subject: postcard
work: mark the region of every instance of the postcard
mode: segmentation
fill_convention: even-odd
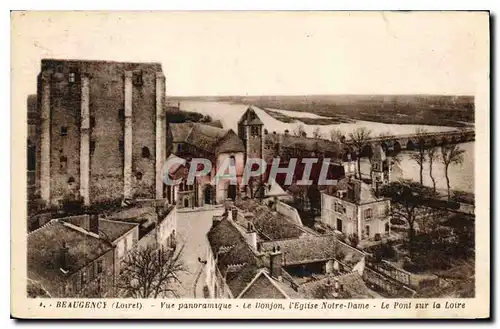
[[[11,13],[12,149],[11,313],[14,318],[247,319],[423,319],[490,318],[490,130],[490,57],[489,12],[415,12],[255,11],[227,12],[15,11]]]

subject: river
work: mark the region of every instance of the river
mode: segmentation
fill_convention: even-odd
[[[450,165],[449,172],[451,189],[474,193],[474,142],[459,144],[459,147],[465,151],[463,163]],[[393,169],[392,180],[394,181],[401,178],[419,181],[419,166],[415,161],[410,159],[410,152],[401,152],[399,156],[401,160],[400,163],[395,165]],[[436,181],[436,187],[439,189],[447,189],[443,163],[440,159],[441,155],[438,147],[437,153],[438,157],[433,163],[433,175]],[[432,187],[432,181],[429,175],[429,164],[427,161],[424,166],[423,175],[423,184]],[[369,175],[369,162],[365,159],[363,159],[361,168],[364,175]]]

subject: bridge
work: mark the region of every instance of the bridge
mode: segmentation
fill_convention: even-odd
[[[393,151],[397,153],[403,150],[414,150],[420,148],[421,144],[425,148],[434,147],[444,145],[450,145],[468,142],[475,140],[475,130],[471,128],[463,129],[450,131],[432,132],[408,134],[404,135],[380,136],[372,138],[367,141],[366,145],[362,151],[362,155],[370,152],[372,147],[379,145],[386,151],[389,150]],[[346,140],[345,144],[350,148],[350,151],[354,151],[352,140]]]

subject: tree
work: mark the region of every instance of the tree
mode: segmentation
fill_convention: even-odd
[[[434,161],[437,157],[436,151],[436,147],[433,146],[433,147],[428,148],[426,151],[426,156],[428,160],[429,166],[429,174],[433,184],[433,189],[435,193],[436,191],[436,183],[435,179],[433,175],[433,163]]]
[[[369,139],[371,134],[370,130],[364,127],[359,127],[361,128],[358,128],[353,132],[349,134],[350,139],[356,150],[357,156],[357,160],[358,174],[360,180],[361,178],[361,165],[360,167],[361,153],[363,149],[363,148],[367,143]]]
[[[422,136],[428,132],[425,129],[421,128],[417,128],[415,132],[417,136],[418,140],[418,148],[414,154],[413,151],[410,155],[410,159],[416,161],[419,166],[420,169],[419,174],[420,180],[420,184],[423,184],[423,167],[425,163],[425,144]]]
[[[452,199],[451,198],[451,192],[450,181],[448,173],[449,167],[452,164],[462,164],[464,159],[464,155],[465,151],[455,144],[456,145],[441,145],[441,158],[443,162],[445,171],[445,176],[447,184],[447,190],[448,200]]]
[[[346,138],[344,134],[338,129],[332,129],[330,132],[330,140],[337,143],[342,144],[344,143]]]
[[[304,136],[305,132],[305,130],[304,125],[300,124],[297,124],[293,130],[293,135],[300,137]]]
[[[320,139],[324,138],[323,137],[323,135],[319,127],[316,127],[313,132],[313,138]]]
[[[415,235],[415,225],[418,218],[429,214],[430,209],[426,205],[436,196],[432,189],[416,182],[409,180],[399,180],[401,181],[391,183],[382,187],[379,194],[392,199],[390,212],[392,217],[402,219],[408,224],[408,238],[410,257],[413,253],[413,246]]]
[[[178,274],[182,272],[187,272],[181,258],[184,246],[176,251],[170,249],[156,248],[153,246],[148,246],[131,251],[122,262],[122,273],[116,285],[120,292],[125,297],[140,298],[157,298],[166,297],[173,295],[178,298],[179,296],[174,285],[180,283]]]

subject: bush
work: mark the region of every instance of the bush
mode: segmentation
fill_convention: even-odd
[[[378,233],[377,232],[374,236],[374,240],[377,241],[381,241],[381,235]]]
[[[391,224],[396,225],[404,225],[405,223],[405,221],[398,218],[391,218]]]
[[[373,253],[376,261],[379,261],[383,259],[394,259],[397,255],[395,248],[389,243],[380,243],[382,244],[378,245]]]
[[[358,246],[359,242],[359,238],[357,234],[355,232],[354,234],[350,234],[348,237],[348,244],[351,246],[355,248]]]

